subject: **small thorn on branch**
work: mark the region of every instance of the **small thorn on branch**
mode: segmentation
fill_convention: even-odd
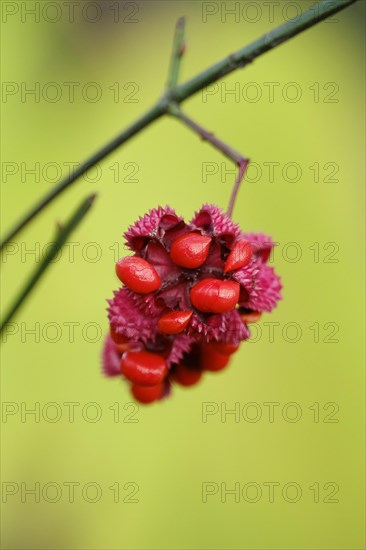
[[[186,41],[181,47],[179,52],[179,56],[182,57],[186,51],[187,47]]]

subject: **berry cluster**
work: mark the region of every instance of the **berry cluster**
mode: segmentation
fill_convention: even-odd
[[[246,234],[216,206],[205,204],[188,224],[169,207],[153,209],[129,228],[125,235],[128,246],[135,255],[120,259],[116,265],[116,273],[123,285],[109,302],[110,333],[106,340],[103,356],[104,371],[108,376],[123,375],[130,383],[133,396],[142,403],[150,403],[169,395],[172,382],[187,386],[198,383],[204,371],[219,371],[229,363],[230,356],[238,349],[241,342],[250,336],[248,324],[259,320],[261,313],[271,311],[280,298],[280,279],[266,263],[274,244],[271,239],[261,234]]]

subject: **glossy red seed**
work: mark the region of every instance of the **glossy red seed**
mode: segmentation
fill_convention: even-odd
[[[183,362],[180,362],[176,367],[173,372],[172,377],[174,381],[183,386],[191,386],[197,383],[201,379],[202,375],[202,371],[198,369],[193,369],[189,367]]]
[[[136,256],[134,257],[127,257],[119,260],[116,265],[116,272],[119,279],[132,290],[138,293],[144,294],[155,291],[159,288],[161,283],[160,278],[154,267],[148,262],[142,258]]]
[[[148,404],[158,400],[163,396],[164,389],[164,385],[162,383],[152,386],[146,386],[132,385],[131,392],[135,399],[141,403]]]
[[[241,320],[246,323],[255,323],[259,321],[262,315],[262,313],[260,312],[253,311],[249,313],[244,313],[240,314]]]
[[[234,245],[229,254],[225,263],[224,272],[226,273],[243,267],[248,264],[252,256],[253,252],[252,246],[248,241],[244,240],[240,240]]]
[[[211,238],[200,234],[191,232],[178,237],[173,243],[170,252],[171,258],[175,264],[187,268],[196,268],[201,266],[205,261],[208,254],[211,241]]]
[[[131,349],[132,347],[127,337],[123,335],[116,333],[114,329],[110,326],[110,334],[113,341],[118,352],[121,354]]]
[[[161,383],[165,377],[168,371],[166,363],[163,357],[157,354],[144,351],[128,351],[122,356],[121,363],[121,373],[129,380],[135,384],[143,386],[152,386]]]
[[[229,343],[219,342],[212,342],[211,346],[213,350],[219,353],[226,355],[230,355],[237,351],[239,348],[240,344]]]
[[[128,338],[125,336],[116,332],[111,326],[110,328],[110,335],[113,341],[117,344],[124,344],[128,342]]]
[[[187,310],[185,311],[173,311],[166,314],[161,317],[158,321],[158,328],[161,333],[168,334],[177,334],[182,332],[188,325],[193,312],[192,310]]]
[[[195,308],[203,312],[212,313],[224,313],[234,308],[239,299],[240,287],[239,283],[232,281],[224,281],[212,278],[207,278],[202,280],[192,287],[190,293],[190,299]]]
[[[207,347],[202,350],[201,363],[203,369],[210,371],[219,371],[223,369],[228,365],[230,358],[228,354],[219,353]]]

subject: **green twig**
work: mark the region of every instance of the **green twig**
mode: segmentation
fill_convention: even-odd
[[[176,87],[172,94],[172,99],[179,103],[190,97],[208,85],[213,83],[234,71],[247,65],[253,62],[253,60],[309,28],[356,2],[358,0],[323,0],[310,8],[295,18],[275,28],[255,41],[223,59],[184,83]]]
[[[356,0],[324,0],[294,19],[274,29],[247,46],[230,55],[197,75],[188,81],[174,87],[148,111],[135,122],[82,164],[71,174],[64,179],[49,193],[44,197],[10,230],[1,243],[0,250],[8,243],[34,218],[49,204],[81,176],[92,166],[102,160],[153,122],[168,112],[171,102],[181,103],[202,89],[226,75],[250,63],[256,58],[310,27],[331,16],[350,5],[356,2]]]
[[[168,76],[167,85],[167,90],[171,90],[177,85],[180,69],[181,60],[185,50],[185,19],[186,18],[182,17],[178,19],[175,29],[171,59]]]
[[[0,333],[1,333],[23,303],[31,291],[39,281],[50,264],[67,240],[70,235],[83,219],[91,207],[95,199],[96,195],[92,195],[85,199],[68,221],[63,225],[59,225],[57,229],[57,234],[55,240],[45,256],[24,287],[20,292],[18,296],[10,308],[0,326]]]

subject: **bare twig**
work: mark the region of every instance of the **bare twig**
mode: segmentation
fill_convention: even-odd
[[[231,196],[227,212],[228,216],[232,216],[234,206],[237,194],[249,163],[249,159],[238,152],[230,146],[218,138],[212,133],[208,131],[199,124],[186,115],[177,104],[171,104],[169,108],[169,113],[187,126],[199,136],[202,140],[206,141],[238,165],[238,173]]]
[[[10,307],[8,312],[5,316],[0,326],[0,334],[12,319],[27,297],[39,281],[59,251],[63,247],[69,236],[80,223],[88,212],[94,202],[96,195],[91,195],[85,199],[66,223],[58,226],[56,238],[51,247],[49,247],[46,254],[37,268],[21,290],[13,303]]]

